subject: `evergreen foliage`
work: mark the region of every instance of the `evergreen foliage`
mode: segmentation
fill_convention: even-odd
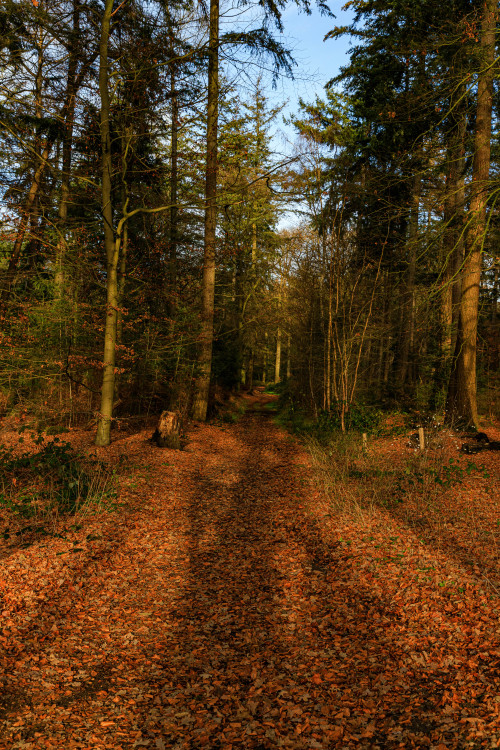
[[[497,175],[498,169],[497,8],[493,1],[455,0],[451,3],[354,0],[352,26],[327,32],[327,46],[346,33],[354,40],[349,61],[314,102],[303,101],[291,121],[299,138],[290,158],[277,158],[274,134],[284,106],[270,102],[265,86],[296,69],[292,55],[272,30],[282,30],[285,3],[263,2],[253,24],[213,27],[215,10],[185,0],[117,3],[21,0],[5,2],[0,14],[0,170],[2,205],[0,224],[0,389],[3,414],[28,414],[38,426],[98,424],[101,444],[107,444],[112,420],[126,420],[170,409],[187,417],[202,388],[233,390],[282,381],[289,398],[303,411],[346,429],[358,425],[360,412],[375,407],[438,412],[451,424],[476,424],[481,416],[498,417],[499,360]],[[245,89],[238,74],[244,66],[254,82]],[[283,230],[291,213],[300,218]],[[207,148],[207,122],[213,143]]]

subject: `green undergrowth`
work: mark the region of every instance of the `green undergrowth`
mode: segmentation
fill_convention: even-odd
[[[403,454],[398,461],[382,460],[369,446],[365,449],[360,434],[355,432],[345,433],[338,432],[330,435],[329,441],[320,440],[308,433],[304,439],[312,458],[317,480],[330,504],[338,511],[370,511],[377,507],[413,523],[431,525],[439,525],[442,521],[442,498],[446,491],[459,488],[471,477],[487,479],[489,475],[484,466],[471,460],[463,461],[447,457],[440,448],[415,452],[411,455]]]
[[[441,521],[442,498],[445,492],[461,487],[471,478],[488,479],[488,473],[480,462],[450,457],[445,453],[442,438],[442,427],[435,415],[422,412],[385,411],[380,407],[367,404],[355,404],[350,407],[346,420],[346,431],[341,431],[338,411],[320,412],[316,419],[287,394],[286,389],[281,394],[275,421],[303,440],[311,453],[317,480],[333,509],[338,511],[355,510],[363,513],[378,507],[412,522],[438,525]],[[369,446],[372,438],[395,438],[415,430],[420,426],[425,427],[427,450],[417,450],[418,438],[413,453],[405,452],[394,461],[380,456]],[[367,442],[363,442],[363,433],[367,434]]]
[[[279,402],[277,401],[270,401],[270,402],[263,404],[260,408],[262,411],[271,413],[278,414],[280,410]]]
[[[60,515],[74,515],[101,509],[114,510],[117,506],[115,472],[102,462],[78,454],[68,442],[64,442],[56,437],[49,441],[41,432],[30,435],[35,448],[24,452],[24,436],[20,434],[17,447],[0,445],[0,506],[22,519],[39,520]]]
[[[242,399],[235,395],[232,394],[223,399],[221,398],[214,406],[211,417],[211,421],[216,424],[237,424],[245,413],[246,407]]]
[[[282,395],[286,388],[286,380],[278,383],[270,383],[264,388],[264,393],[271,395]]]
[[[335,435],[342,434],[340,419],[337,412],[319,412],[317,419],[299,406],[290,401],[281,400],[273,404],[276,414],[276,422],[295,434],[314,438],[322,443],[328,443]],[[382,431],[382,411],[369,407],[359,406],[349,412],[349,416],[346,422],[346,433],[360,433],[365,432],[371,435],[379,435]]]
[[[273,410],[277,412],[276,422],[294,434],[313,438],[324,444],[328,444],[343,434],[354,434],[358,440],[364,432],[368,437],[395,437],[408,434],[409,431],[416,430],[420,427],[425,427],[427,439],[431,440],[438,435],[442,427],[439,419],[433,414],[397,411],[387,412],[377,406],[366,404],[353,404],[345,415],[343,432],[341,428],[340,410],[333,408],[329,412],[320,410],[316,417],[300,405],[285,397],[281,396],[279,400],[273,403]]]
[[[264,392],[280,397],[273,407],[277,414],[276,422],[295,434],[311,437],[327,445],[340,432],[361,434],[365,433],[370,437],[387,437],[404,435],[421,427],[425,428],[427,437],[431,438],[442,429],[442,418],[431,411],[422,410],[415,408],[389,406],[365,399],[349,404],[333,401],[329,410],[312,408],[305,394],[297,394],[292,380],[269,385]]]
[[[236,424],[241,418],[245,413],[245,406],[237,406],[239,407],[229,409],[223,412],[218,416],[218,420],[222,423],[231,424]]]

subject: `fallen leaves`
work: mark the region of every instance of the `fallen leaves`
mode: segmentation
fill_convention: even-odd
[[[105,454],[111,462],[126,454],[129,468],[120,477],[122,498],[128,501],[119,512],[86,517],[81,527],[23,549],[4,543],[0,639],[3,676],[0,741],[1,750],[24,748],[151,748],[185,750],[200,748],[293,748],[299,750],[346,748],[430,748],[493,747],[500,742],[500,664],[499,599],[472,567],[463,563],[452,543],[437,545],[390,513],[337,514],[325,506],[325,496],[311,487],[312,472],[306,451],[263,416],[251,413],[230,428],[203,425],[192,432],[188,451],[166,453],[149,444],[146,432],[120,440]],[[89,436],[74,434],[74,440],[90,441]]]

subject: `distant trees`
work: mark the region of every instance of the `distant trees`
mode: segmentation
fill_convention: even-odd
[[[280,167],[274,161],[271,150],[271,128],[282,107],[269,107],[263,92],[261,80],[257,79],[254,90],[249,93],[246,100],[238,97],[224,105],[220,137],[220,185],[221,201],[220,222],[222,241],[220,270],[221,282],[216,298],[224,311],[216,348],[216,372],[230,387],[251,386],[254,369],[262,370],[260,349],[264,348],[265,338],[270,322],[268,298],[279,263],[277,224],[280,213]]]
[[[344,100],[327,88],[327,101],[302,106],[304,117],[295,122],[317,164],[305,164],[299,180],[318,197],[310,204],[311,226],[318,232],[316,271],[318,322],[311,326],[311,337],[322,342],[322,352],[316,352],[315,378],[302,376],[301,393],[309,390],[315,403],[336,411],[343,427],[354,399],[383,400],[388,404],[445,410],[448,423],[470,425],[479,423],[476,402],[476,349],[482,297],[491,299],[484,269],[492,266],[490,235],[497,221],[494,186],[489,179],[493,90],[497,72],[496,45],[497,3],[458,1],[445,8],[432,2],[352,2],[356,19],[348,30],[357,40],[349,62],[335,81],[344,87]],[[334,38],[346,32],[337,28],[329,35]],[[338,304],[340,289],[346,297]]]
[[[274,75],[292,70],[293,60],[273,30],[280,31],[285,3],[260,3],[249,27],[220,25],[227,8],[194,6],[189,0],[143,1],[9,0],[0,9],[0,140],[2,207],[0,223],[0,406],[5,410],[28,409],[40,424],[86,422],[97,427],[97,445],[108,445],[115,421],[167,409],[203,420],[210,411],[211,387],[250,388],[257,382],[288,380],[286,387],[313,414],[327,413],[347,430],[360,403],[445,411],[449,424],[476,424],[499,384],[497,175],[498,171],[497,4],[492,0],[454,0],[446,6],[430,0],[353,0],[353,26],[331,31],[332,39],[348,31],[355,41],[350,60],[320,100],[303,104],[293,120],[299,137],[295,152],[281,163],[273,152],[273,131],[282,107],[267,100],[263,60]],[[304,220],[293,228],[281,229],[283,212],[294,209]],[[245,91],[237,72],[253,64],[254,79]]]
[[[248,31],[231,31],[219,37],[219,0],[211,0],[209,13],[208,78],[205,185],[204,261],[203,268],[201,326],[198,359],[198,374],[194,389],[192,414],[195,419],[205,421],[207,412],[211,371],[214,325],[215,274],[216,263],[217,185],[218,120],[219,88],[219,47],[226,47],[237,50],[241,48],[246,49],[252,55],[260,57],[266,56],[270,59],[276,76],[281,70],[291,73],[292,58],[288,50],[269,33],[269,24],[282,31],[281,12],[285,2],[276,3],[268,0],[259,3],[262,17],[262,27]],[[308,11],[309,3],[296,0],[297,4]],[[326,4],[319,2],[320,8],[327,11]]]

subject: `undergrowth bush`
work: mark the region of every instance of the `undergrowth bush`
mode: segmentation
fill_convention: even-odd
[[[42,433],[30,435],[38,449],[20,454],[12,447],[0,446],[0,506],[7,508],[15,514],[24,518],[31,518],[56,513],[73,514],[90,505],[112,504],[116,496],[114,485],[114,473],[104,463],[78,455],[68,442],[61,442],[59,437],[47,442]],[[19,444],[23,444],[24,440],[20,435]]]
[[[270,383],[264,388],[264,393],[278,395],[282,396],[289,392],[289,384],[286,379],[280,381],[276,383]]]
[[[273,385],[269,392],[278,393],[280,397],[278,404],[278,416],[276,421],[294,433],[312,437],[322,442],[329,442],[333,436],[341,432],[340,404],[333,404],[329,411],[321,410],[315,418],[302,406],[285,382],[284,384]],[[344,418],[346,432],[365,432],[371,435],[378,435],[383,431],[384,419],[384,412],[378,407],[362,403],[352,404],[345,413]]]
[[[277,414],[275,418],[275,422],[284,427],[292,433],[302,435],[310,433],[317,429],[317,424],[311,416],[306,413],[303,409],[296,407],[292,401],[283,403],[281,399],[277,407]]]
[[[371,403],[367,400],[350,404],[344,412],[344,424],[346,432],[366,433],[372,436],[395,436],[404,434],[419,427],[425,427],[428,435],[433,435],[441,430],[441,423],[434,412],[411,409],[403,409],[394,407],[390,409],[384,407],[380,404]],[[327,442],[341,431],[341,422],[342,402],[333,402],[330,410],[320,410],[315,419],[304,405],[305,401],[296,393],[288,382],[270,385],[266,391],[279,395],[278,408],[279,416],[277,421],[294,433],[309,435],[323,442]]]
[[[365,451],[359,436],[354,433],[336,433],[332,434],[328,442],[309,435],[306,439],[318,480],[328,501],[338,510],[370,510],[377,506],[395,513],[409,521],[433,523],[442,518],[441,500],[443,492],[462,485],[469,476],[478,475],[487,478],[488,474],[484,467],[469,460],[464,464],[453,458],[445,459],[441,449],[418,452],[404,458],[398,466],[383,463],[369,450]]]
[[[277,422],[296,434],[313,438],[322,443],[329,443],[332,439],[339,440],[342,434],[340,420],[336,412],[321,411],[316,420],[304,410],[290,402],[284,404],[280,403],[278,410]],[[382,411],[366,407],[360,407],[352,410],[346,423],[346,433],[356,433],[366,432],[372,435],[380,434],[382,419]]]
[[[218,416],[220,422],[225,423],[232,424],[236,424],[241,418],[245,413],[245,408],[242,406],[232,404],[227,410],[221,412]]]

